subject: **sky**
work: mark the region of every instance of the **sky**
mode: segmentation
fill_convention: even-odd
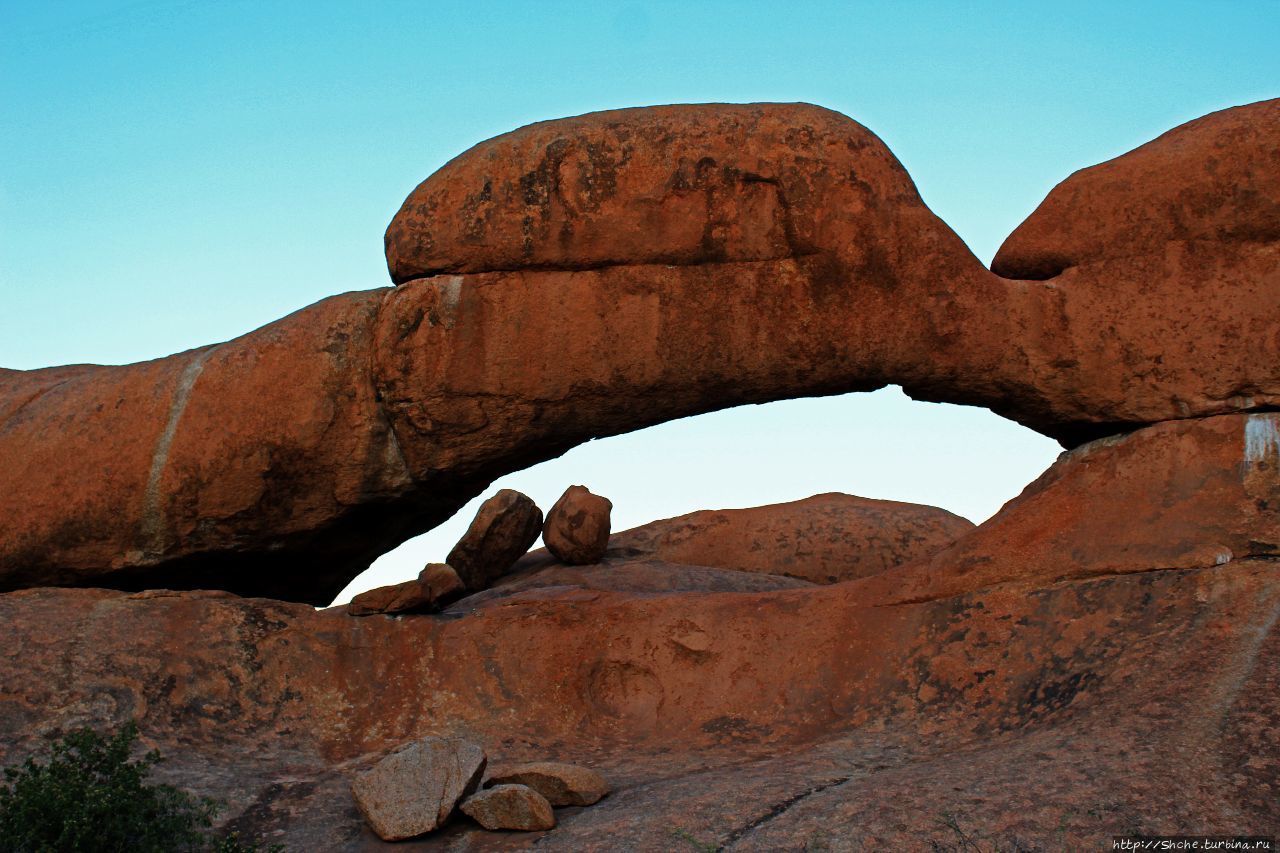
[[[331,294],[388,285],[381,234],[407,194],[440,165],[477,142],[527,123],[601,109],[682,102],[810,101],[843,112],[875,131],[906,166],[927,202],[985,262],[1054,185],[1075,170],[1114,157],[1189,119],[1222,108],[1280,95],[1280,2],[959,3],[475,2],[29,2],[0,1],[0,366],[23,369],[78,362],[126,364],[237,336]],[[980,522],[1051,464],[1059,449],[1053,442],[981,409],[913,402],[893,388],[875,393],[743,407],[593,442],[491,486],[522,489],[547,509],[566,486],[579,482],[613,500],[615,530],[697,509],[760,505],[831,491],[934,504]],[[426,561],[442,560],[475,513],[475,501],[446,524],[384,556],[341,595],[414,576]]]

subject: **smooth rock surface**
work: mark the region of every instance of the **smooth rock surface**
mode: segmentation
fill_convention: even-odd
[[[462,740],[429,737],[403,747],[356,776],[352,783],[352,792],[359,810],[372,829],[385,841],[396,841],[414,837],[436,829],[446,821],[459,801],[477,788],[487,760],[480,746]]]
[[[548,550],[562,562],[569,565],[588,565],[600,562],[607,548],[610,532],[612,504],[607,498],[592,494],[586,487],[575,485],[567,488],[548,513],[543,532],[543,540]]]
[[[502,489],[483,503],[463,536],[450,552],[446,562],[456,570],[469,591],[478,591],[487,587],[500,576],[508,572],[518,559],[524,555],[542,533],[543,513],[530,498],[514,490]]]
[[[609,553],[630,558],[653,558],[669,562],[726,568],[788,576],[816,583],[831,583],[863,577],[935,553],[974,528],[971,522],[944,510],[933,507],[830,493],[792,502],[744,509],[706,510],[654,522],[610,536]]]
[[[476,792],[463,802],[461,810],[487,830],[545,831],[555,827],[556,821],[551,805],[539,792],[522,784],[504,784]]]
[[[501,768],[491,773],[484,783],[485,788],[510,784],[527,786],[541,794],[553,807],[570,806],[588,806],[597,802],[609,793],[609,786],[597,772],[582,766],[560,762],[543,761],[526,763]]]

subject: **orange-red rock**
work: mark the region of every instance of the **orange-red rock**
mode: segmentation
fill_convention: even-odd
[[[1181,570],[1229,564],[1238,560],[1273,560],[1280,557],[1280,413],[1258,413],[1163,423],[1128,435],[1099,440],[1069,452],[989,521],[943,550],[895,570],[858,582],[859,593],[875,600],[903,601],[943,597],[1006,583],[1033,589],[1068,580],[1155,570]]]
[[[562,562],[569,565],[588,565],[600,562],[608,545],[610,533],[612,504],[607,498],[593,494],[586,487],[576,485],[568,487],[548,513],[543,531],[543,538],[548,550]]]
[[[0,371],[0,570],[0,589],[53,584],[183,588],[214,587],[327,604],[359,566],[366,566],[392,541],[413,535],[432,506],[407,471],[368,378],[369,347],[380,291],[335,296],[236,340],[155,361],[121,367],[81,366],[29,372]]]
[[[517,130],[459,158],[417,190],[388,233],[400,288],[334,297],[232,342],[138,365],[0,373],[0,590],[45,584],[218,588],[324,603],[379,553],[446,518],[500,475],[557,455],[584,441],[727,406],[899,385],[915,397],[983,405],[1071,445],[1158,421],[1280,407],[1280,262],[1268,217],[1274,201],[1274,103],[1222,112],[1107,165],[1105,181],[1050,205],[1027,224],[1027,265],[998,268],[1042,275],[1035,257],[1054,257],[1058,226],[1040,229],[1036,221],[1080,223],[1095,208],[1122,222],[1147,201],[1102,206],[1103,183],[1121,197],[1156,172],[1188,176],[1192,201],[1220,192],[1206,154],[1233,140],[1246,167],[1218,166],[1236,188],[1233,202],[1183,210],[1175,225],[1159,224],[1182,194],[1169,195],[1154,223],[1125,232],[1125,254],[1092,253],[1048,281],[1006,280],[984,270],[958,238],[922,204],[907,174],[878,139],[851,119],[804,105],[709,105],[599,114]],[[434,199],[469,205],[473,214],[455,220]],[[1062,246],[1093,245],[1089,231]]]
[[[735,593],[761,592],[784,589],[797,589],[810,586],[809,582],[781,575],[665,562],[647,557],[605,556],[600,563],[584,566],[564,565],[546,550],[538,549],[520,561],[511,575],[503,578],[492,588],[458,601],[451,610],[461,612],[487,602],[541,596],[551,589],[561,592],[566,588],[627,593],[686,593],[690,592]]]
[[[1104,163],[1078,171],[1054,188],[1033,214],[1008,237],[993,261],[992,270],[1008,278],[1047,279],[1060,275],[1066,269],[1146,255],[1162,256],[1171,251],[1194,259],[1196,248],[1217,255],[1248,255],[1280,240],[1280,98],[1220,111],[1179,126],[1131,152]],[[1100,271],[1100,285],[1118,283]]]
[[[348,612],[354,616],[383,614],[421,613],[439,609],[462,595],[466,588],[452,567],[445,564],[428,564],[416,579],[398,584],[376,588],[356,595],[348,605]]]
[[[705,510],[648,524],[610,536],[609,551],[619,556],[656,558],[667,562],[728,568],[794,577],[817,583],[832,583],[867,576],[918,558],[929,556],[974,528],[972,523],[947,511],[932,507],[831,493],[787,503],[743,509]]]
[[[677,827],[705,843],[776,850],[831,837],[857,837],[892,849],[948,838],[935,817],[946,810],[983,838],[1088,849],[1124,831],[1265,832],[1276,824],[1280,760],[1272,746],[1280,708],[1280,581],[1272,554],[1275,522],[1267,514],[1280,470],[1280,414],[1168,423],[1066,455],[1053,473],[992,520],[925,562],[921,584],[880,588],[878,578],[915,571],[912,564],[848,583],[751,594],[621,593],[560,589],[413,620],[352,619],[343,612],[219,594],[35,590],[0,595],[0,763],[9,764],[38,748],[44,735],[82,723],[113,724],[137,716],[151,741],[179,759],[170,776],[200,793],[229,798],[229,828],[314,849],[361,845],[363,820],[344,791],[351,764],[421,736],[463,736],[483,746],[497,765],[555,757],[599,768],[615,785],[615,794],[564,820],[540,847],[581,850],[662,847]],[[472,829],[456,824],[443,841],[465,847]],[[1217,547],[1238,545],[1232,559],[1219,562]],[[1170,788],[1167,778],[1198,780]]]
[[[483,503],[463,536],[450,552],[446,560],[459,574],[468,590],[477,591],[488,587],[494,580],[511,570],[516,561],[526,553],[540,535],[543,519],[543,513],[530,498],[514,490],[502,489]]]

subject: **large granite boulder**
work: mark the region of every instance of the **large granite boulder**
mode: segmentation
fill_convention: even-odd
[[[486,763],[485,753],[479,746],[460,739],[429,737],[404,745],[354,777],[352,791],[356,805],[372,829],[385,841],[398,841],[421,835],[439,828],[451,815],[458,803],[478,788]]]
[[[515,490],[503,489],[483,503],[463,536],[448,554],[447,563],[457,571],[467,589],[473,591],[482,590],[511,569],[518,559],[524,555],[539,537],[543,520],[543,513],[530,498]]]
[[[1217,113],[1106,165],[1106,180],[1070,179],[1087,188],[1053,201],[1014,237],[997,270],[1040,278],[1076,259],[1050,280],[1008,280],[986,271],[953,232],[924,206],[903,167],[874,135],[851,119],[806,105],[709,105],[614,111],[525,127],[465,153],[417,188],[388,230],[389,261],[400,288],[336,296],[234,341],[136,365],[0,373],[0,590],[50,584],[221,589],[325,604],[377,555],[448,517],[499,476],[555,456],[584,441],[727,406],[899,385],[918,398],[983,405],[1072,446],[1154,422],[1280,407],[1280,267],[1269,212],[1276,203],[1274,101]],[[1105,243],[1105,232],[1067,232],[1096,208],[1126,222],[1149,207],[1155,223],[1126,230],[1120,255],[1078,246]],[[1186,176],[1205,205],[1143,201],[1144,181],[1153,171]],[[1214,167],[1207,158],[1221,149],[1244,165]]]
[[[1006,239],[993,261],[992,269],[1003,277],[1027,279],[1051,279],[1069,269],[1140,256],[1189,253],[1188,260],[1197,259],[1196,249],[1217,256],[1247,256],[1280,239],[1280,98],[1220,111],[1188,122],[1120,157],[1076,172],[1053,189],[1035,212]]]

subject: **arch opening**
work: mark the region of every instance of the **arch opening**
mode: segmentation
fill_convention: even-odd
[[[830,492],[939,507],[980,525],[1052,463],[1062,449],[1055,441],[982,408],[911,400],[895,385],[879,391],[797,399],[737,407],[673,421],[579,445],[562,456],[501,477],[447,521],[383,554],[334,598],[335,606],[366,590],[411,579],[429,562],[441,562],[469,525],[482,501],[502,487],[524,492],[546,511],[569,485],[581,484],[613,501],[612,530],[616,532],[701,510],[737,509],[788,502]]]

